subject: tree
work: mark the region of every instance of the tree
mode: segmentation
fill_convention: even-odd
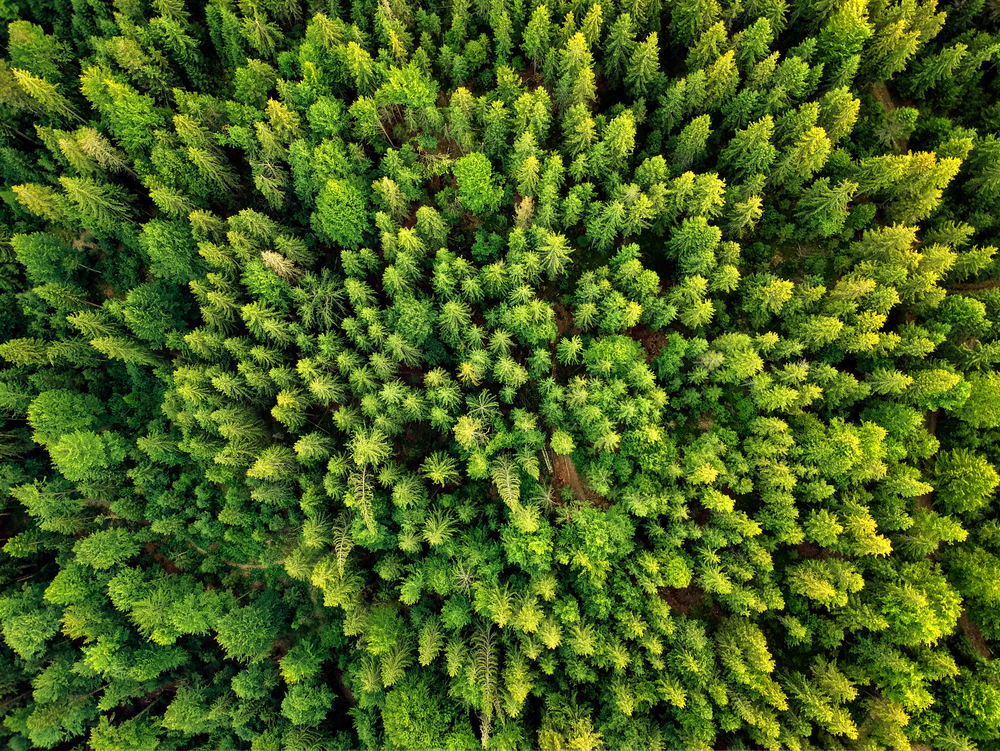
[[[156,751],[160,746],[161,742],[160,737],[163,731],[159,724],[154,719],[139,717],[124,720],[115,725],[111,724],[106,716],[101,716],[98,725],[92,728],[89,743],[93,751],[115,751],[122,748],[136,749],[136,751]]]
[[[709,273],[716,265],[716,250],[722,238],[722,233],[718,228],[710,226],[704,217],[697,217],[685,220],[674,231],[666,247],[678,258],[681,273],[688,275],[703,275]]]
[[[841,181],[839,185],[831,187],[829,179],[824,177],[815,180],[813,184],[803,192],[796,209],[796,216],[801,225],[820,237],[826,237],[839,233],[843,227],[847,217],[848,204],[858,188],[858,184],[847,180]]]
[[[734,37],[736,44],[736,60],[741,70],[745,73],[750,73],[758,62],[768,57],[771,45],[774,39],[774,32],[771,22],[765,17],[758,17],[754,23],[742,32]]]
[[[575,448],[575,443],[571,435],[564,431],[557,431],[553,434],[551,442],[552,449],[557,455],[567,456],[572,453]]]
[[[936,4],[928,4],[921,6],[914,5],[889,8],[873,16],[873,39],[866,45],[863,57],[863,69],[869,80],[888,79],[905,68],[909,60],[917,51],[921,45],[929,42],[940,32],[945,20],[945,13],[935,13]]]
[[[724,22],[717,22],[703,32],[695,45],[689,49],[687,60],[687,66],[690,71],[695,71],[708,67],[724,54],[729,42]]]
[[[530,20],[524,29],[522,49],[536,68],[545,57],[549,47],[552,30],[549,7],[544,3],[539,3],[534,9]]]
[[[702,115],[689,123],[679,134],[672,158],[672,160],[681,171],[686,171],[705,153],[708,140],[711,134],[711,120],[709,115]]]
[[[453,167],[459,190],[459,198],[466,207],[475,214],[497,211],[503,195],[502,189],[495,184],[492,166],[484,154],[475,152],[458,160]]]
[[[539,246],[539,251],[542,257],[542,264],[548,274],[549,280],[556,279],[568,266],[570,256],[574,250],[568,246],[566,238],[561,234],[546,232],[542,241]]]
[[[129,211],[124,192],[116,186],[108,185],[86,178],[74,178],[62,176],[58,179],[75,210],[76,218],[87,227],[98,231],[112,232],[121,227],[128,217]]]
[[[979,429],[988,429],[1000,427],[1000,374],[993,372],[971,374],[968,378],[971,389],[969,399],[955,412],[961,419],[973,427]]]
[[[457,463],[453,458],[441,452],[434,452],[425,460],[421,466],[424,476],[443,487],[448,484],[460,480],[460,475],[457,469]]]
[[[127,561],[136,555],[140,551],[140,546],[131,533],[121,528],[113,528],[94,532],[75,544],[73,549],[78,562],[99,570],[105,570]]]
[[[309,684],[297,684],[290,686],[281,704],[282,715],[296,725],[317,726],[321,724],[329,712],[334,702],[334,695],[326,684],[313,682]]]
[[[49,362],[48,349],[48,344],[43,340],[31,338],[9,340],[0,345],[0,356],[12,364],[18,366],[37,365]]]
[[[950,410],[960,407],[970,395],[971,387],[960,375],[941,369],[927,369],[916,371],[913,375],[913,381],[906,393],[907,397],[914,403],[927,409],[938,409],[942,408]]]
[[[563,117],[562,127],[566,152],[571,156],[575,156],[588,150],[596,138],[596,125],[587,106],[582,104],[578,104],[568,108]]]
[[[610,165],[612,169],[619,170],[624,166],[634,151],[636,140],[636,128],[635,117],[632,111],[626,110],[608,123],[603,134],[603,140],[608,146],[610,153]]]
[[[993,134],[989,134],[977,142],[970,159],[970,164],[974,177],[967,185],[969,189],[983,191],[988,199],[997,200],[1000,196],[1000,139],[996,138]]]
[[[708,29],[719,21],[722,11],[716,0],[684,0],[671,8],[671,36],[680,45],[688,47]]]
[[[641,97],[648,93],[659,70],[659,49],[657,33],[653,32],[648,35],[647,39],[636,46],[630,58],[625,77],[625,83],[634,97]]]
[[[14,185],[12,189],[17,201],[29,211],[52,222],[59,222],[67,217],[58,193],[52,186],[46,186],[33,183],[26,184]]]
[[[40,104],[42,108],[49,112],[71,117],[79,117],[67,99],[58,91],[58,87],[43,77],[36,76],[28,71],[12,68],[15,80],[22,91]]]
[[[768,115],[744,129],[736,132],[720,156],[720,164],[727,166],[729,174],[736,180],[742,180],[757,174],[767,175],[778,156],[778,151],[770,142],[774,129],[774,122],[772,116]]]
[[[102,470],[120,463],[125,458],[126,444],[119,434],[108,431],[98,434],[91,431],[77,430],[70,433],[65,433],[55,442],[49,445],[49,452],[56,466],[64,477],[72,481],[80,481],[92,478]]]
[[[1000,479],[994,467],[984,458],[967,449],[960,448],[949,452],[943,451],[938,453],[935,466],[936,496],[948,513],[974,514],[987,504]]]
[[[26,584],[21,587],[7,589],[4,595],[0,597],[0,620],[4,641],[18,656],[25,660],[36,659],[44,654],[46,647],[46,642],[59,632],[59,617],[56,609],[43,600],[44,588],[37,585]]]
[[[575,33],[568,39],[565,46],[558,54],[558,69],[559,77],[556,87],[556,100],[562,109],[579,104],[585,104],[593,101],[596,95],[596,86],[593,68],[593,57],[583,33]]]
[[[168,332],[184,327],[183,315],[188,306],[183,298],[178,295],[176,288],[160,282],[144,284],[129,291],[124,309],[125,322],[136,336],[156,346],[162,346],[165,342]]]
[[[216,625],[217,639],[228,657],[252,664],[259,663],[266,659],[273,649],[273,644],[278,635],[278,622],[273,604],[265,597],[251,604],[234,609],[221,618]]]
[[[817,124],[823,128],[834,145],[851,134],[859,114],[861,102],[853,96],[847,87],[840,87],[826,92],[820,100],[820,114]]]
[[[865,42],[873,33],[873,28],[868,22],[866,3],[862,0],[849,0],[839,6],[827,19],[817,39],[817,60],[827,65],[840,63],[861,52]]]
[[[797,184],[809,178],[825,164],[832,147],[831,142],[823,128],[817,126],[810,129],[800,135],[792,147],[785,150],[771,178],[774,183],[778,185]]]
[[[635,26],[630,13],[620,13],[610,28],[604,46],[605,53],[604,60],[605,73],[612,81],[617,83],[621,81],[631,60],[635,45]]]
[[[139,245],[149,258],[151,272],[164,281],[176,284],[186,284],[193,279],[204,276],[205,263],[196,253],[196,246],[188,223],[180,220],[171,220],[151,219],[143,225],[139,238]]]
[[[63,78],[66,64],[70,62],[72,57],[66,45],[54,35],[45,34],[43,28],[29,21],[17,20],[8,24],[8,50],[13,68],[26,70],[38,76],[57,83]]]
[[[326,240],[351,249],[361,247],[364,243],[364,235],[368,228],[366,201],[360,190],[347,180],[333,179],[327,182],[317,198],[316,210],[310,220],[315,231]]]

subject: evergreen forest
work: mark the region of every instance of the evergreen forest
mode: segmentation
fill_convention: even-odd
[[[683,749],[1000,751],[1000,0],[0,0],[0,746],[13,751],[252,751],[324,749]]]

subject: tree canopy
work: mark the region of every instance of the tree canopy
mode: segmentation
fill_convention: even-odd
[[[564,2],[373,0],[0,0],[0,744],[13,749],[712,749],[998,749],[1000,734],[1000,521],[996,501],[1000,478],[1000,73],[1000,14],[995,0]]]

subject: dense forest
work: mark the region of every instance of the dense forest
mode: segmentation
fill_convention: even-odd
[[[1000,518],[996,501],[1000,456],[1000,0],[100,0],[0,0],[0,742],[13,751],[163,749],[1000,749]]]

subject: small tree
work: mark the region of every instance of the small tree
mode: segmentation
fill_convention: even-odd
[[[459,198],[463,205],[475,214],[497,211],[504,191],[496,185],[491,164],[488,158],[482,153],[474,152],[457,161],[453,168],[459,187]]]
[[[311,218],[311,224],[320,236],[329,241],[348,248],[360,248],[364,243],[363,235],[368,226],[366,203],[363,195],[350,181],[334,179],[329,180],[317,198],[317,207]]]

